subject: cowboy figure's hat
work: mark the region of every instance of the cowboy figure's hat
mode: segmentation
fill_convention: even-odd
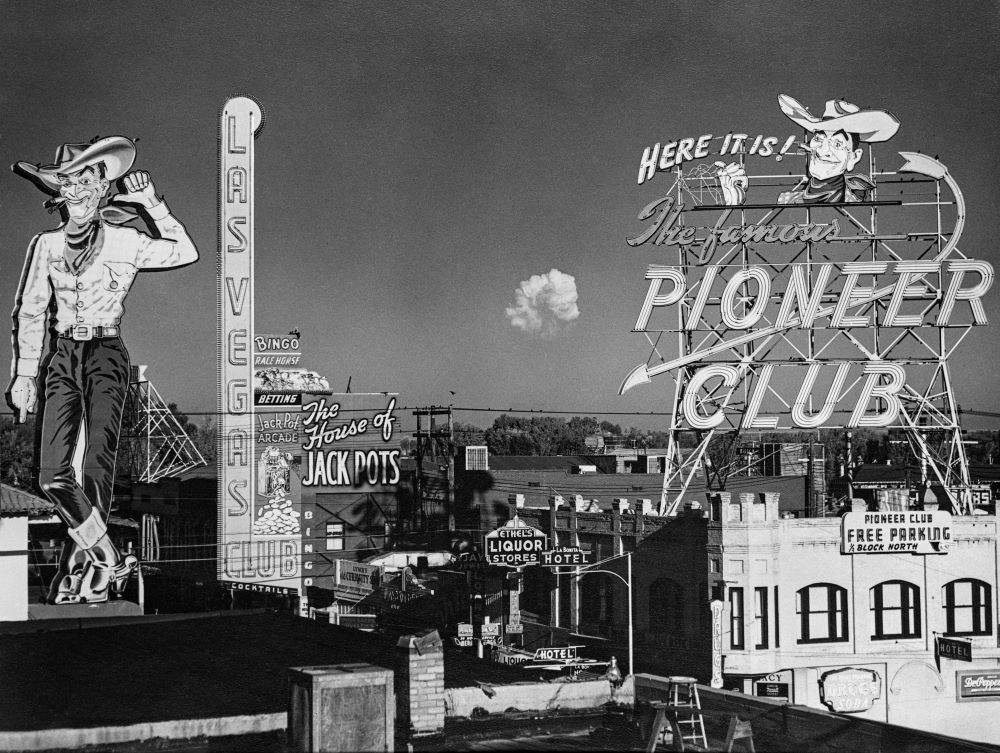
[[[36,165],[25,162],[18,162],[11,167],[14,172],[31,180],[41,189],[54,194],[59,192],[58,176],[70,174],[100,163],[104,164],[106,180],[113,182],[127,173],[135,160],[136,152],[135,145],[130,139],[120,136],[111,136],[88,143],[64,143],[57,151],[54,163],[49,165]]]
[[[843,100],[828,100],[822,117],[815,117],[804,106],[788,95],[780,94],[778,100],[780,108],[787,117],[809,132],[822,131],[844,131],[845,133],[856,134],[861,142],[871,143],[888,141],[899,129],[899,122],[891,113],[879,110],[863,110],[858,106]]]

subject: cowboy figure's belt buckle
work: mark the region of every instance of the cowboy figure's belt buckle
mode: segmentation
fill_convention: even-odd
[[[72,330],[72,339],[76,341],[87,341],[92,339],[94,335],[93,327],[89,325],[75,325]]]

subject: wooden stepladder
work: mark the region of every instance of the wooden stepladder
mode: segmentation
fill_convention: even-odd
[[[669,731],[671,748],[676,751],[695,750],[709,750],[703,717],[704,713],[721,715],[726,712],[702,712],[695,678],[683,677],[668,677],[668,701],[653,701],[649,704],[656,711],[650,735],[646,745],[646,753],[654,753],[664,734]],[[733,714],[728,714],[730,718],[724,750],[728,753],[738,750],[756,753],[752,735],[751,723]]]
[[[672,676],[667,678],[669,702],[654,702],[650,705],[656,710],[652,733],[647,744],[647,753],[653,753],[661,735],[668,723],[670,727],[673,750],[685,751],[685,743],[691,743],[704,749],[708,747],[696,679],[691,677]]]

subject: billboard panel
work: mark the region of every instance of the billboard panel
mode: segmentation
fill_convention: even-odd
[[[382,551],[398,505],[397,492],[401,474],[400,431],[397,412],[397,396],[389,393],[303,393],[297,467],[301,484],[303,574],[305,585],[336,590],[343,584],[338,583],[338,560],[359,561]]]
[[[300,587],[300,532],[295,516],[297,487],[291,465],[290,443],[277,441],[278,417],[255,415],[254,384],[254,139],[264,120],[260,106],[250,98],[240,97],[229,100],[223,109],[220,134],[219,361],[220,386],[219,405],[219,462],[218,577],[221,584],[231,589],[296,594]],[[290,426],[280,433],[287,438],[291,433]]]

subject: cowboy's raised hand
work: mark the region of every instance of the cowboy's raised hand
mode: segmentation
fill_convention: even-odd
[[[741,205],[745,200],[748,181],[744,168],[739,164],[734,162],[727,165],[721,162],[716,162],[715,165],[718,169],[717,173],[725,204],[731,206]]]
[[[114,197],[112,201],[142,205],[148,208],[160,202],[155,193],[155,189],[147,171],[136,171],[127,175],[122,179],[122,183],[126,190]]]

